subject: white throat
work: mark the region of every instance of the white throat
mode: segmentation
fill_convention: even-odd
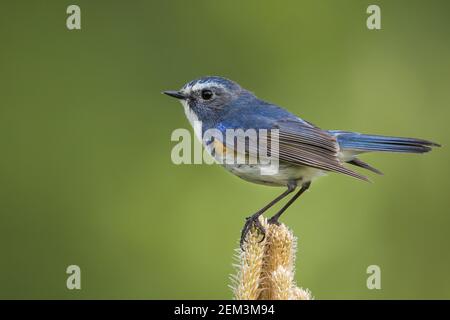
[[[201,123],[197,116],[194,112],[189,106],[187,102],[184,100],[180,100],[181,103],[184,109],[185,114],[189,122],[194,130],[194,132],[199,141],[202,141],[202,130]]]

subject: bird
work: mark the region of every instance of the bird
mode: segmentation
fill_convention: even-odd
[[[315,179],[330,172],[338,173],[368,182],[368,177],[344,166],[347,164],[362,168],[377,174],[383,173],[360,159],[358,155],[368,152],[388,152],[420,154],[429,152],[434,147],[440,147],[438,143],[422,139],[368,134],[339,130],[324,130],[279,106],[260,99],[253,93],[231,80],[218,76],[206,76],[188,82],[179,90],[161,92],[179,100],[190,123],[194,128],[196,123],[202,124],[198,136],[206,150],[226,169],[233,174],[249,182],[271,186],[285,187],[285,191],[246,219],[240,238],[240,247],[243,248],[248,233],[253,226],[261,233],[261,242],[265,236],[265,229],[258,218],[277,203],[297,190],[281,209],[268,219],[268,224],[279,224],[279,218],[304,192],[308,190]],[[251,150],[247,139],[244,149],[237,150],[234,139],[226,139],[226,130],[254,130],[258,132],[277,130],[277,150],[273,147],[278,163],[277,171],[272,174],[263,174],[261,170],[263,163],[235,162],[228,163],[222,159],[231,153],[247,159],[256,150]],[[208,130],[215,130],[223,135],[215,135],[208,139],[201,139]],[[270,152],[272,144],[266,142],[266,147]]]

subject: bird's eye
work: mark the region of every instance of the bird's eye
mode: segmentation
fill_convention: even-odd
[[[213,92],[211,90],[205,89],[206,90],[202,90],[201,95],[203,100],[210,100],[213,96]]]

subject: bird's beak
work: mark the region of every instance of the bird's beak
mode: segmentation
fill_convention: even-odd
[[[186,95],[181,92],[177,91],[165,91],[162,93],[172,97],[182,100],[186,99],[187,98]]]

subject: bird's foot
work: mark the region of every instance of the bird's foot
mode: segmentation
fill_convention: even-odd
[[[247,242],[246,238],[252,227],[254,227],[260,232],[262,236],[261,240],[258,242],[262,242],[265,238],[266,233],[264,228],[259,220],[259,218],[260,214],[255,214],[251,216],[246,218],[246,221],[243,228],[241,233],[240,246],[242,251],[245,251],[243,247],[245,241],[246,242]]]

